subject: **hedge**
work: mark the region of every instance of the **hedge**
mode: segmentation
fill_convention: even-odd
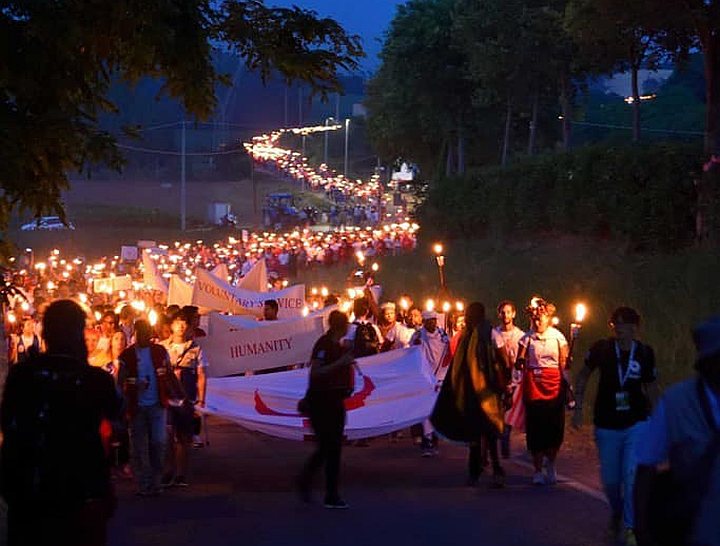
[[[441,179],[431,185],[427,200],[420,211],[421,223],[431,231],[449,237],[471,237],[496,234],[563,232],[605,238],[626,240],[640,247],[663,248],[677,248],[691,243],[695,236],[696,196],[694,182],[701,174],[702,150],[695,146],[682,144],[653,144],[630,146],[592,146],[568,153],[548,154],[527,159],[505,168],[491,167],[470,171],[465,176]]]

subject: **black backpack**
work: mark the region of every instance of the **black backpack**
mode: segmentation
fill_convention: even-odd
[[[14,390],[11,415],[3,415],[5,439],[2,449],[3,464],[0,468],[0,491],[8,503],[55,510],[80,506],[88,499],[106,497],[110,492],[109,470],[98,430],[100,417],[98,396],[104,393],[113,396],[115,389],[102,389],[108,382],[101,379],[106,372],[86,366],[80,368],[59,370],[44,366],[44,356],[24,364],[20,364],[11,371]],[[5,400],[2,408],[10,410]],[[112,401],[108,401],[107,406],[112,406]]]
[[[364,357],[380,353],[380,341],[374,326],[370,323],[355,322],[356,330],[353,348],[353,356],[358,357]]]

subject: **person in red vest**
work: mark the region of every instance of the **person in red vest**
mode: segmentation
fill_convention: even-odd
[[[555,310],[555,305],[535,296],[526,310],[531,320],[531,330],[524,335],[518,343],[518,354],[515,368],[523,370],[523,394],[526,413],[526,435],[527,447],[533,458],[534,474],[532,480],[533,485],[553,485],[557,483],[555,462],[564,438],[565,406],[565,392],[563,388],[563,378],[569,382],[568,372],[566,368],[568,353],[568,343],[563,334],[551,325]],[[546,462],[545,469],[547,474],[543,474],[543,462]]]
[[[138,496],[155,496],[161,492],[161,482],[167,438],[166,425],[167,420],[166,411],[171,402],[181,399],[182,395],[171,367],[168,353],[164,347],[152,341],[153,331],[151,325],[146,320],[138,320],[135,324],[136,343],[124,350],[120,355],[118,381],[126,400],[132,459],[135,473],[139,482]]]

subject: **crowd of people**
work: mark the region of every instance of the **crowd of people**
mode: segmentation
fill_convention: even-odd
[[[535,469],[530,482],[536,486],[554,486],[558,480],[556,461],[564,439],[566,408],[574,408],[573,427],[582,427],[585,390],[590,375],[597,369],[600,376],[594,407],[595,439],[599,455],[601,480],[611,509],[608,538],[626,544],[719,544],[720,532],[716,517],[720,499],[720,472],[717,461],[720,450],[720,319],[714,318],[695,329],[699,376],[671,389],[651,413],[657,399],[655,355],[651,347],[638,340],[640,316],[632,307],[618,307],[608,319],[611,336],[593,343],[576,378],[574,394],[569,369],[571,354],[569,340],[552,324],[556,306],[536,296],[524,310],[530,322],[527,330],[516,326],[517,310],[510,300],[497,305],[497,326],[491,326],[482,303],[472,302],[462,314],[454,314],[447,323],[450,333],[437,326],[437,312],[414,309],[398,317],[394,303],[385,303],[373,314],[371,297],[355,300],[352,323],[339,311],[331,316],[330,331],[316,343],[311,360],[310,387],[304,401],[318,440],[317,451],[309,458],[297,482],[302,499],[309,500],[313,473],[324,463],[326,479],[325,507],[348,508],[337,489],[345,411],[342,401],[351,390],[351,369],[357,357],[419,344],[439,385],[439,394],[430,418],[417,427],[423,456],[437,454],[437,432],[444,438],[468,444],[468,485],[476,486],[485,467],[491,466],[491,487],[502,488],[506,478],[500,459],[510,457],[509,436],[512,429],[523,429]],[[657,467],[668,462],[677,476],[671,489],[659,487],[670,480],[657,474]]]
[[[582,426],[586,387],[595,370],[599,376],[593,415],[602,482],[611,509],[610,534],[628,544],[719,545],[720,499],[720,318],[704,323],[695,330],[698,376],[657,397],[655,352],[639,340],[640,314],[630,307],[618,307],[609,318],[610,336],[593,344],[573,380],[569,372],[573,341],[552,324],[556,306],[537,296],[522,308],[507,300],[498,303],[493,318],[480,302],[439,309],[416,305],[406,293],[396,301],[377,301],[368,286],[328,316],[329,329],[316,343],[309,358],[308,389],[298,408],[311,422],[317,446],[295,482],[302,500],[311,500],[313,476],[325,467],[325,508],[347,509],[339,487],[346,399],[353,391],[357,358],[419,346],[438,395],[430,416],[409,430],[423,457],[437,456],[441,438],[468,445],[467,485],[477,487],[486,468],[493,488],[504,488],[506,476],[503,460],[511,456],[511,433],[523,431],[534,469],[527,481],[537,487],[552,487],[558,482],[557,461],[565,436],[565,411],[574,404],[572,426]],[[197,307],[167,305],[164,293],[147,284],[138,258],[107,257],[90,264],[81,258],[66,259],[57,250],[41,262],[30,251],[16,258],[11,283],[18,291],[10,295],[4,314],[10,368],[0,408],[0,426],[3,434],[0,492],[8,505],[9,544],[105,545],[106,525],[116,507],[111,478],[135,480],[138,496],[155,497],[168,488],[190,486],[193,445],[201,446],[202,410],[206,403],[208,361],[196,339],[204,335]],[[277,131],[245,145],[256,162],[346,202],[335,209],[340,230],[247,233],[226,242],[158,245],[149,253],[156,269],[166,279],[175,274],[192,282],[196,268],[225,268],[228,282],[237,283],[263,257],[279,289],[283,278],[294,278],[300,268],[335,264],[408,251],[415,247],[418,226],[408,222],[376,226],[378,182],[351,181],[321,166],[316,172],[300,154],[276,146],[286,131]],[[269,292],[262,319],[277,320],[278,306]],[[330,305],[339,299],[329,292],[310,296]],[[658,466],[669,462],[672,475],[658,474]],[[126,283],[119,289],[114,282],[127,275]]]

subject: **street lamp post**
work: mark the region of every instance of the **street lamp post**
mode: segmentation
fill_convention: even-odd
[[[433,244],[433,250],[435,254],[435,257],[438,268],[439,280],[440,284],[441,292],[446,293],[446,283],[444,267],[445,267],[445,257],[443,253],[443,245],[439,243]]]
[[[181,232],[186,230],[187,211],[186,188],[186,123],[184,119],[182,120],[181,141],[181,173],[180,194]]]
[[[331,120],[334,124],[336,120],[332,117],[325,118],[325,126],[326,128],[324,136],[324,163],[327,167],[328,163],[328,159],[329,137],[329,132],[326,127],[329,127],[329,123]]]
[[[348,160],[349,140],[349,136],[350,120],[348,117],[345,121],[345,140],[344,163],[344,175],[347,179],[348,173]]]

